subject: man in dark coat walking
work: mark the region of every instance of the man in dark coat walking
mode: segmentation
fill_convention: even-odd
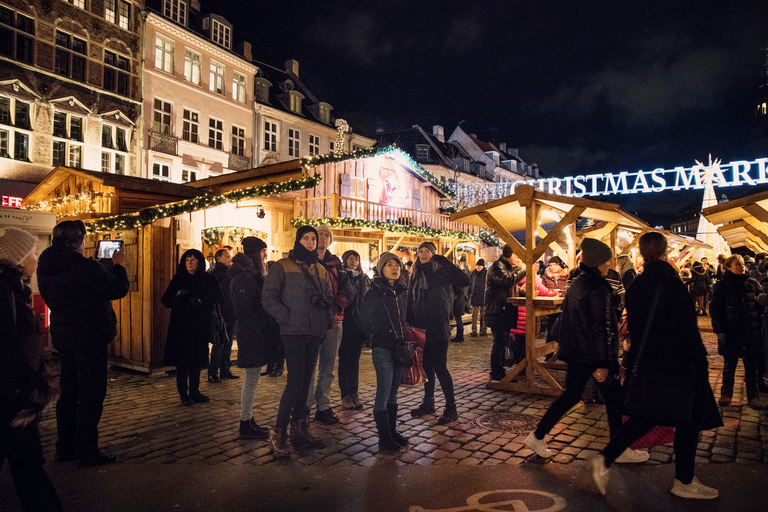
[[[229,248],[225,247],[214,253],[216,262],[209,272],[216,277],[222,290],[223,300],[221,307],[221,312],[227,328],[228,339],[225,343],[212,346],[208,373],[208,381],[212,383],[219,383],[225,379],[236,379],[240,377],[231,373],[231,353],[235,329],[236,319],[231,298],[229,293],[230,283],[229,271],[233,263],[233,254]]]
[[[472,309],[471,332],[472,337],[478,336],[478,318],[480,325],[480,335],[485,336],[487,333],[487,327],[485,321],[485,293],[487,273],[485,266],[485,261],[481,257],[476,264],[476,269],[472,271],[470,275],[469,298]]]
[[[98,262],[83,256],[86,229],[83,221],[63,221],[53,228],[52,246],[41,253],[37,274],[40,292],[51,312],[51,335],[54,347],[59,351],[61,369],[60,380],[61,396],[56,408],[58,437],[56,445],[56,460],[63,463],[77,459],[80,467],[112,463],[115,458],[102,452],[98,446],[98,426],[102,413],[107,387],[107,346],[116,336],[116,317],[110,301],[124,298],[129,288],[123,251],[116,251],[112,258],[113,267],[108,270]]]

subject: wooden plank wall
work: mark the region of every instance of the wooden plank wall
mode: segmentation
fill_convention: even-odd
[[[152,225],[151,244],[151,276],[148,281],[150,299],[145,306],[151,308],[152,329],[148,339],[152,341],[149,350],[153,368],[162,367],[162,359],[170,316],[170,309],[165,308],[162,304],[161,299],[176,270],[175,240],[172,228],[173,223],[172,219],[164,219],[156,222]]]
[[[70,196],[75,196],[79,193],[89,191],[95,193],[99,192],[115,194],[115,188],[106,186],[85,176],[78,174],[71,174],[58,185],[47,197],[48,200]],[[90,209],[91,201],[87,200],[76,201],[54,208],[54,212],[60,217],[71,217],[90,213],[103,213],[105,214],[116,213],[116,202],[114,197],[110,198],[94,198],[98,209],[94,212]]]

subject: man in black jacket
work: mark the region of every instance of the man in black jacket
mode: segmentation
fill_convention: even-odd
[[[208,374],[208,381],[212,383],[219,383],[224,379],[236,379],[240,377],[231,373],[231,350],[236,321],[235,313],[229,291],[231,282],[229,274],[233,256],[231,249],[227,246],[217,251],[214,256],[216,263],[209,272],[216,277],[222,290],[224,301],[221,306],[222,316],[225,322],[229,339],[226,343],[212,346]]]
[[[490,365],[491,369],[490,374],[491,380],[500,380],[505,376],[504,367],[504,354],[509,338],[509,331],[517,324],[517,307],[507,303],[508,298],[525,274],[525,270],[520,267],[520,259],[514,255],[511,246],[504,245],[501,256],[491,265],[487,275],[485,293],[485,325],[490,326],[493,337],[493,342]]]
[[[487,333],[487,327],[485,321],[485,294],[487,271],[485,267],[485,261],[481,257],[476,264],[476,269],[472,271],[470,275],[469,300],[472,308],[471,333],[472,338],[478,336],[478,317],[480,325],[480,335],[484,337]]]
[[[128,291],[128,281],[125,266],[125,254],[117,250],[112,257],[113,268],[109,271],[97,261],[83,257],[85,226],[82,221],[64,221],[54,226],[52,245],[41,254],[37,273],[40,292],[51,312],[51,335],[54,347],[58,350],[61,364],[60,382],[61,396],[56,408],[58,437],[56,445],[56,462],[77,460],[80,468],[114,462],[115,458],[102,452],[98,446],[98,428],[107,387],[107,346],[116,336],[116,318],[110,302],[124,297]]]

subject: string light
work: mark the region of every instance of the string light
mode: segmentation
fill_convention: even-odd
[[[203,241],[210,246],[214,246],[219,244],[223,238],[225,233],[227,233],[230,241],[235,244],[239,244],[246,236],[254,236],[265,240],[268,234],[260,231],[248,228],[235,226],[218,226],[203,229],[201,233]]]

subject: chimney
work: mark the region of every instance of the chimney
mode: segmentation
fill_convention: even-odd
[[[444,127],[440,125],[434,125],[433,128],[433,135],[437,138],[439,142],[443,143],[445,142],[444,135]]]
[[[507,144],[504,142],[500,143],[499,144],[499,150],[506,153],[507,149]]]
[[[201,9],[199,0],[191,0],[190,3],[190,9],[199,13]]]
[[[299,76],[299,62],[293,59],[289,60],[285,61],[285,71],[291,73],[298,78]]]
[[[253,61],[252,50],[252,45],[250,42],[246,41],[242,41],[242,54],[245,59],[249,62]]]
[[[519,158],[519,152],[517,148],[510,148],[510,153],[513,157],[518,158]]]

